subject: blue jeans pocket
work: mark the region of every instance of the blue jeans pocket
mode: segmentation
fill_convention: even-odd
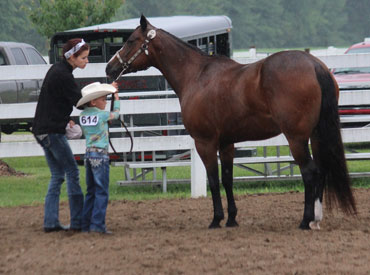
[[[49,135],[48,135],[41,140],[42,139],[39,139],[35,134],[35,138],[36,140],[42,147],[49,148],[51,143],[50,140],[50,139]]]

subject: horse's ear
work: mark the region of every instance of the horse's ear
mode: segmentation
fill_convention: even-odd
[[[143,15],[141,15],[140,22],[141,27],[142,31],[145,31],[147,27],[147,20],[145,16]]]

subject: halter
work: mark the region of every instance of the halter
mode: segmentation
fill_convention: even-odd
[[[127,70],[132,62],[144,51],[147,56],[149,54],[148,49],[148,45],[151,40],[156,36],[156,31],[154,30],[150,30],[147,34],[147,39],[145,39],[145,41],[132,57],[126,62],[123,61],[119,53],[122,49],[116,52],[116,54],[111,58],[117,57],[117,58],[122,66],[122,70],[118,76],[115,80],[116,82],[121,77],[123,73]],[[133,138],[131,134],[122,120],[118,119],[123,127],[124,127],[126,131],[130,138],[131,144],[130,153],[132,152],[133,146]],[[109,136],[109,142],[115,154],[118,155],[111,141]],[[113,106],[114,98],[112,95],[111,101],[112,99],[111,106],[111,111],[113,110]]]
[[[156,31],[154,30],[150,30],[147,34],[147,38],[141,46],[131,58],[126,62],[123,61],[119,53],[122,49],[117,52],[116,51],[115,58],[116,56],[122,66],[122,70],[118,76],[115,81],[119,81],[118,80],[122,75],[129,67],[132,62],[144,51],[144,52],[147,56],[149,54],[148,49],[148,45],[151,40],[155,38],[156,34]]]

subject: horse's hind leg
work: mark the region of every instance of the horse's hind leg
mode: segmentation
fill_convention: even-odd
[[[319,229],[319,223],[322,219],[322,204],[323,184],[321,176],[318,168],[315,162],[311,159],[307,164],[301,167],[302,178],[303,178],[305,189],[305,203],[303,219],[299,227],[302,229]]]
[[[322,206],[324,189],[325,185],[325,177],[323,173],[320,168],[321,167],[319,157],[319,141],[314,133],[311,137],[311,144],[312,152],[315,164],[318,168],[316,173],[318,178],[317,181],[317,187],[315,190],[315,195],[314,199],[315,203],[314,208],[314,213],[315,217],[314,222],[309,225],[311,229],[319,229],[319,222],[322,220],[323,216]]]
[[[299,227],[302,229],[318,229],[318,223],[322,218],[322,209],[321,204],[322,200],[323,186],[322,178],[317,165],[311,157],[308,146],[308,141],[294,142],[290,141],[290,147],[294,158],[300,168],[304,184],[305,192],[305,202],[303,219]]]
[[[234,227],[239,225],[236,221],[237,210],[234,198],[233,191],[233,169],[234,147],[233,143],[224,148],[220,148],[220,154],[222,174],[222,183],[225,189],[227,198],[228,206],[228,219],[226,223],[226,227]]]
[[[214,209],[214,218],[208,228],[220,228],[220,221],[224,219],[224,215],[221,198],[218,171],[217,151],[217,147],[212,145],[208,142],[201,142],[196,140],[195,143],[197,151],[205,166],[207,173],[208,181],[212,196],[213,205]]]

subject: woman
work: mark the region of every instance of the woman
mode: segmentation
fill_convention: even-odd
[[[37,141],[43,148],[51,174],[51,178],[49,184],[47,194],[45,200],[44,231],[49,232],[65,230],[73,230],[80,231],[83,205],[84,201],[83,194],[79,182],[79,172],[78,167],[65,135],[66,127],[68,123],[73,127],[73,122],[70,117],[71,112],[81,97],[81,91],[76,82],[72,73],[75,68],[84,69],[88,62],[88,57],[90,49],[89,45],[82,39],[76,38],[68,41],[63,47],[63,60],[50,68],[44,79],[36,110],[32,131]],[[67,180],[67,190],[69,199],[70,215],[70,227],[62,226],[59,221],[59,199],[61,187],[65,176]]]

